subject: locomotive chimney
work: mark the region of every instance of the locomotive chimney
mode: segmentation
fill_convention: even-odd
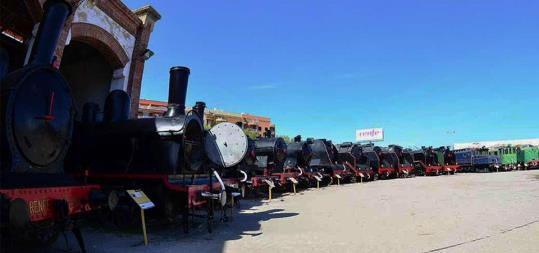
[[[186,67],[177,66],[170,69],[169,89],[168,106],[167,111],[165,114],[166,117],[172,117],[180,115],[185,115],[185,105],[186,95],[188,83],[188,78],[190,73],[190,69]]]
[[[70,5],[63,0],[48,0],[44,5],[44,12],[43,17],[40,23],[37,35],[33,44],[30,56],[30,63],[35,64],[52,64],[54,53],[56,49],[59,37],[64,27],[64,24],[67,18],[71,13],[72,10]]]

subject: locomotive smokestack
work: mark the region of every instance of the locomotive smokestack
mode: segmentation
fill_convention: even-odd
[[[177,66],[170,69],[169,90],[168,105],[168,109],[164,116],[171,117],[185,114],[185,105],[186,95],[188,83],[188,78],[190,73],[190,69],[186,67]]]
[[[59,37],[64,27],[64,24],[67,18],[72,12],[71,5],[62,0],[48,0],[44,5],[44,14],[39,26],[38,32],[35,40],[33,44],[30,59],[30,63],[35,64],[52,64],[54,53],[56,49]]]

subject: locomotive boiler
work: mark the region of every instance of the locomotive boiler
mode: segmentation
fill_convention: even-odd
[[[95,175],[103,173],[108,175],[139,174],[149,173],[166,175],[187,174],[195,174],[201,172],[204,155],[204,140],[203,117],[205,106],[204,102],[197,102],[191,111],[185,113],[185,101],[188,78],[190,71],[187,67],[172,67],[170,71],[169,88],[169,96],[167,110],[162,117],[149,118],[129,119],[130,98],[124,90],[114,90],[106,97],[103,113],[103,121],[97,122],[95,115],[99,109],[98,105],[90,103],[85,104],[82,117],[76,136],[77,138],[73,152],[74,157],[71,161],[81,161],[77,166],[79,170],[88,168],[89,172]]]
[[[0,237],[9,238],[9,242],[20,240],[26,245],[33,241],[40,245],[52,243],[60,232],[72,228],[84,252],[82,238],[74,216],[88,211],[92,208],[99,185],[83,185],[64,173],[64,162],[72,137],[74,113],[73,100],[68,83],[56,68],[51,66],[55,49],[65,21],[71,12],[71,5],[61,0],[49,0],[44,5],[44,13],[31,51],[29,64],[7,75],[1,80],[0,119]],[[7,62],[0,62],[0,69],[6,69]],[[8,57],[1,57],[4,61]],[[9,244],[3,241],[2,245]]]
[[[308,167],[313,154],[313,152],[311,148],[312,140],[306,141],[302,141],[299,135],[295,137],[293,142],[287,145],[287,152],[286,159],[284,163],[285,169],[292,169],[297,168],[302,174],[304,169],[304,168]]]
[[[332,143],[332,142],[325,139],[317,139],[313,140],[310,140],[311,144],[310,144],[313,154],[308,168],[305,174],[311,178],[311,183],[318,181],[324,185],[328,185],[332,184],[336,175],[340,175],[345,169],[341,164],[335,164],[336,156],[338,152],[336,148]]]
[[[272,174],[281,172],[283,168],[283,164],[287,155],[287,145],[283,138],[265,137],[260,137],[254,140],[250,139],[249,142],[249,149],[242,164],[239,169],[245,176],[242,181],[248,184],[249,187],[256,188],[265,185],[269,185],[273,186],[281,181],[273,179]]]

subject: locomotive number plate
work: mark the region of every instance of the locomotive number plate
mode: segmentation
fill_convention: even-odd
[[[28,206],[30,213],[31,216],[39,215],[42,216],[46,214],[48,210],[49,202],[48,200],[44,199],[40,200],[33,200],[28,202]]]

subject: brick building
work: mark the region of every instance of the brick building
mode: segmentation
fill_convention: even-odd
[[[56,59],[53,65],[58,68],[69,82],[74,99],[78,117],[80,117],[83,105],[88,102],[95,103],[103,109],[105,98],[109,91],[119,89],[126,91],[132,99],[131,116],[135,118],[138,108],[144,62],[153,54],[147,47],[149,39],[155,23],[160,19],[159,13],[149,5],[132,11],[119,0],[66,0],[73,8],[61,34],[55,55]],[[31,49],[43,11],[44,0],[18,0],[14,1],[0,1],[0,50],[7,52],[9,59],[8,72],[25,65],[28,60]]]
[[[248,128],[256,132],[261,136],[267,131],[271,131],[272,135],[275,136],[275,125],[271,123],[271,119],[267,117],[259,116],[243,113],[226,112],[218,109],[206,109],[205,112],[204,123],[208,128],[222,122],[228,122],[240,125],[244,128]],[[157,117],[163,115],[167,107],[167,102],[158,101],[152,100],[140,99],[139,104],[138,117]],[[188,108],[185,110],[189,110],[192,108]]]

